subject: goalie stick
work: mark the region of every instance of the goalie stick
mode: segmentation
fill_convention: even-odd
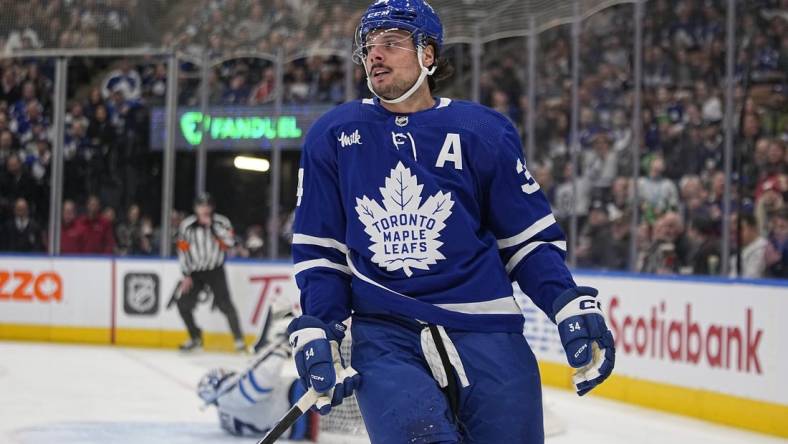
[[[312,388],[310,388],[291,408],[263,438],[256,443],[259,444],[274,444],[288,429],[322,397],[326,394],[317,392]],[[343,373],[342,377],[350,377],[358,373],[351,367],[347,367]],[[337,379],[341,376],[337,374]]]

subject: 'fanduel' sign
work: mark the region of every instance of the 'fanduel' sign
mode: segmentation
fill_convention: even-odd
[[[205,114],[194,108],[180,108],[177,114],[176,149],[195,149],[203,142],[208,150],[235,150],[268,149],[275,143],[284,148],[298,148],[302,146],[304,136],[312,123],[331,106],[316,105],[314,106],[284,106],[280,115],[276,116],[271,106],[261,107],[210,107]],[[150,132],[150,147],[157,150],[163,149],[166,139],[166,114],[164,108],[154,108],[151,115]]]

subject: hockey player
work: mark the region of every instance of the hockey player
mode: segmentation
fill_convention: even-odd
[[[232,435],[241,436],[261,436],[274,426],[277,422],[299,398],[306,391],[295,377],[283,374],[283,366],[288,365],[291,357],[290,349],[286,342],[279,340],[278,345],[273,345],[259,356],[250,368],[238,373],[221,368],[212,369],[198,382],[197,394],[208,405],[216,405],[221,427]],[[288,439],[305,439],[308,434],[308,417],[303,417],[291,427]]]
[[[518,134],[509,119],[479,104],[432,96],[436,80],[445,75],[446,64],[440,57],[443,36],[440,18],[424,0],[378,0],[364,12],[356,36],[356,58],[365,66],[369,88],[377,98],[343,104],[320,118],[308,132],[302,156],[293,241],[293,254],[303,313],[288,326],[298,372],[305,385],[325,394],[318,407],[323,414],[356,389],[360,410],[373,444],[430,443],[531,444],[544,442],[538,364],[522,333],[524,318],[513,297],[512,280],[557,324],[579,395],[585,394],[608,377],[614,366],[614,344],[593,288],[577,286],[564,262],[566,242],[546,199],[526,167]],[[352,315],[352,365],[361,377],[348,377],[337,349],[345,333],[340,321]]]

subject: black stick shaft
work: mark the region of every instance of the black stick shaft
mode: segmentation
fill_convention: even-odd
[[[280,420],[257,444],[273,444],[307,411],[313,406],[321,394],[310,388],[299,400]]]

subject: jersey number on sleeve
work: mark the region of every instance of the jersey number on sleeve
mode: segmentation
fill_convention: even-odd
[[[522,191],[527,194],[532,194],[540,189],[540,185],[534,180],[532,176],[523,163],[520,159],[518,159],[516,168],[518,175],[523,173],[527,182],[521,186]]]

